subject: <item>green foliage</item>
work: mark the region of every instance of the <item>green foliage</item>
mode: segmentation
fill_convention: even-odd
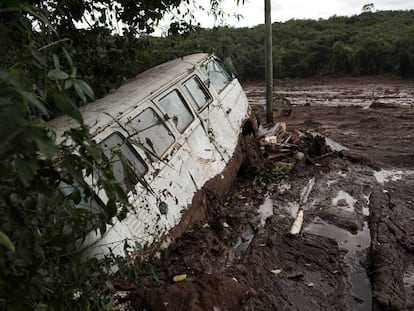
[[[291,169],[295,166],[295,162],[282,162],[276,161],[272,163],[270,167],[266,167],[259,172],[255,177],[253,181],[253,187],[266,187],[272,184],[279,183],[284,180],[288,179]]]
[[[80,77],[69,52],[70,40],[62,39],[41,10],[15,1],[14,5],[0,11],[0,34],[2,44],[0,48],[0,164],[0,291],[0,310],[61,310],[65,309],[86,310],[110,310],[114,300],[107,282],[102,282],[110,266],[114,265],[114,257],[85,260],[79,247],[91,229],[104,234],[107,225],[112,223],[114,217],[123,218],[129,205],[127,196],[120,184],[115,181],[110,163],[103,160],[101,148],[93,140],[84,124],[78,107],[94,97],[93,89]],[[67,132],[61,143],[57,143],[53,128],[45,121],[57,114],[66,114],[78,122],[79,127]],[[100,207],[93,204],[96,192],[104,192],[108,199],[107,204]],[[87,184],[84,179],[93,177],[94,185]]]
[[[23,76],[22,69],[16,67],[2,70],[0,84],[1,88],[0,105],[1,131],[0,152],[0,192],[1,244],[7,247],[0,250],[0,304],[2,309],[17,310],[40,309],[61,309],[65,307],[77,309],[104,309],[110,302],[110,297],[100,297],[109,291],[95,278],[104,272],[108,262],[87,261],[81,263],[81,254],[77,250],[77,245],[93,227],[105,229],[105,224],[111,222],[117,211],[103,209],[97,212],[87,207],[76,207],[82,198],[89,199],[93,197],[92,188],[82,181],[85,175],[98,174],[96,187],[104,190],[110,199],[118,203],[121,209],[127,208],[128,204],[126,196],[121,187],[115,183],[110,165],[100,158],[100,149],[92,140],[87,129],[82,124],[82,119],[76,107],[75,99],[83,101],[82,97],[92,95],[89,87],[81,80],[76,79],[74,83],[79,83],[78,90],[70,88],[73,92],[69,94],[63,91],[63,81],[70,78],[57,72],[58,68],[45,71],[44,76],[47,86],[28,89],[28,78],[32,77],[29,65],[25,68],[27,76]],[[49,114],[49,108],[53,105],[61,112],[66,113],[79,121],[80,127],[67,133],[67,138],[75,143],[71,145],[55,144],[53,132],[41,117]],[[62,184],[73,185],[71,194],[65,195],[58,189]],[[73,299],[73,295],[80,290],[83,294],[77,299]]]
[[[342,17],[334,16],[325,20],[291,20],[284,23],[273,23],[273,61],[275,78],[306,77],[324,75],[382,75],[386,74],[404,77],[414,77],[414,10],[410,11],[368,11],[361,14],[349,17]],[[231,56],[239,78],[243,80],[264,80],[264,28],[262,24],[251,28],[241,28],[221,27],[210,29],[197,28],[194,32],[179,36],[174,34],[164,38],[148,38],[148,44],[154,49],[148,60],[153,56],[157,59],[165,60],[196,52],[213,52],[223,58]]]

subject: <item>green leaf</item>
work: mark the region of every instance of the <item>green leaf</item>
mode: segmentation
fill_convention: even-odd
[[[76,80],[79,84],[79,85],[86,96],[88,96],[90,99],[94,99],[94,93],[91,87],[85,81],[81,80]]]
[[[4,246],[9,250],[12,252],[15,252],[15,246],[8,236],[4,233],[0,231],[0,244]]]
[[[10,77],[9,72],[6,70],[2,68],[0,68],[0,81],[5,82],[7,82]]]
[[[69,63],[70,67],[73,67],[73,62],[71,57],[67,51],[63,46],[62,49]]]
[[[48,78],[51,78],[57,80],[65,80],[69,78],[69,75],[63,71],[59,69],[54,69],[50,71],[49,71],[47,75]]]
[[[84,146],[90,155],[95,161],[100,162],[102,159],[102,148],[98,145],[94,143],[85,142]]]
[[[35,141],[38,148],[40,152],[41,153],[48,158],[50,158],[60,153],[60,151],[59,147],[52,142],[48,140],[44,139],[36,138]]]
[[[65,80],[64,88],[66,89],[66,90],[71,88],[72,86],[73,88],[73,79],[69,79]]]
[[[108,217],[111,218],[115,216],[117,212],[117,206],[113,199],[109,199],[106,205],[106,206],[105,210]]]
[[[100,227],[99,230],[101,235],[103,235],[107,230],[107,228],[106,223],[104,223],[102,222]]]
[[[87,102],[87,100],[82,87],[79,81],[81,81],[82,80],[75,79],[74,82],[74,87],[76,92],[83,102]]]
[[[26,159],[18,159],[15,161],[15,165],[17,172],[18,177],[25,186],[29,186],[33,181],[36,174],[39,168],[39,164],[37,160],[33,159],[29,159],[25,158]]]
[[[60,71],[60,66],[59,57],[55,54],[53,54],[53,61],[55,69]]]
[[[68,199],[73,200],[73,201],[75,204],[79,204],[81,200],[82,199],[80,190],[78,188],[74,188],[74,190],[68,197]]]
[[[47,110],[41,101],[32,93],[25,91],[18,91],[21,96],[28,102],[33,105],[41,111],[44,115],[49,116],[49,114]]]
[[[58,109],[63,113],[71,117],[76,120],[79,124],[83,124],[83,119],[81,114],[76,106],[74,102],[67,94],[58,92],[53,93],[53,98]]]

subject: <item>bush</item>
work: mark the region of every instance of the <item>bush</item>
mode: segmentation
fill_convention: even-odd
[[[92,139],[77,108],[95,96],[88,84],[77,76],[77,71],[67,50],[70,40],[60,38],[41,12],[27,6],[15,8],[10,7],[7,16],[1,15],[0,33],[2,37],[0,79],[0,247],[0,309],[15,310],[65,310],[111,309],[113,302],[110,282],[106,281],[108,268],[114,265],[116,259],[111,256],[100,259],[84,259],[78,246],[91,230],[99,230],[102,234],[115,216],[121,219],[125,216],[128,206],[127,196],[121,186],[115,181],[110,164],[103,159],[101,148]],[[53,130],[46,121],[55,114],[66,114],[78,121],[79,128],[68,131],[63,142],[57,144]],[[103,209],[92,209],[90,203],[96,191],[104,191],[109,199]],[[84,182],[84,178],[95,174],[96,185],[89,185]],[[39,27],[42,31],[33,28]]]

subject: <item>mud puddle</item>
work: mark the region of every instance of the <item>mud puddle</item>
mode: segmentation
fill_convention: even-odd
[[[303,197],[312,202],[309,212],[311,214],[310,219],[303,229],[305,233],[323,236],[333,240],[337,243],[339,248],[345,251],[344,259],[345,267],[348,272],[351,289],[345,300],[349,310],[368,310],[372,308],[371,286],[367,272],[364,266],[366,262],[367,249],[370,245],[371,240],[369,227],[365,218],[369,216],[369,194],[360,193],[359,186],[366,191],[375,185],[374,178],[370,176],[369,171],[361,172],[359,168],[349,166],[346,173],[340,170],[320,175],[316,181],[313,177],[301,192],[301,202]],[[345,217],[350,224],[344,226],[342,221]],[[349,192],[358,194],[355,199]],[[349,183],[350,179],[354,183]]]
[[[347,304],[351,310],[370,310],[372,306],[372,299],[371,286],[367,272],[360,262],[362,251],[366,254],[365,250],[369,247],[371,239],[370,238],[370,233],[367,222],[364,222],[363,230],[357,232],[357,234],[353,234],[348,231],[326,222],[319,218],[316,218],[315,220],[304,228],[304,231],[313,234],[324,236],[334,240],[338,243],[339,247],[346,250],[345,261],[350,268],[350,279],[352,291],[347,300]]]
[[[257,215],[253,218],[251,223],[246,226],[248,227],[244,229],[238,237],[233,250],[230,252],[235,255],[229,255],[236,259],[240,259],[248,249],[255,235],[256,230],[261,227],[265,225],[267,219],[273,215],[273,202],[269,195],[270,194],[266,194],[263,203],[259,207],[257,211]]]

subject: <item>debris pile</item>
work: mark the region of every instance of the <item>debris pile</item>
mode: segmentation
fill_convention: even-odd
[[[319,133],[312,131],[301,131],[297,130],[292,132],[287,132],[286,123],[282,122],[279,122],[268,128],[259,125],[258,136],[264,159],[276,160],[280,160],[288,158],[293,158],[297,161],[305,160],[306,161],[313,164],[316,160],[329,156],[347,149],[347,148],[327,137]]]

